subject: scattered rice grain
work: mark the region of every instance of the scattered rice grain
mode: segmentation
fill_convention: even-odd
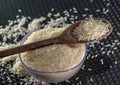
[[[83,82],[79,81],[79,84],[82,85],[82,83]]]
[[[107,53],[108,57],[109,56],[111,51],[110,49]]]
[[[91,82],[93,82],[92,76],[90,79]]]
[[[23,11],[20,9],[18,9],[18,12],[21,13]]]
[[[72,83],[68,80],[66,80],[67,83]]]
[[[83,10],[87,11],[90,9],[86,8]]]
[[[82,14],[83,18],[84,17],[88,16],[86,14]]]
[[[88,68],[88,71],[92,71],[92,69],[90,68]]]
[[[56,8],[52,8],[51,11],[54,11],[55,9]]]
[[[51,17],[52,15],[52,13],[48,13],[47,16],[47,17]]]
[[[107,3],[106,7],[107,5],[107,8],[110,4],[111,3]]]
[[[113,63],[118,64],[118,62],[116,61]]]
[[[78,80],[79,78],[80,77],[76,77],[75,80]]]
[[[99,8],[98,10],[97,8],[96,12],[100,12]]]

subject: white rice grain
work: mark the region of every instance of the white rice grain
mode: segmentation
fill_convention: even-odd
[[[18,12],[21,13],[23,11],[20,9],[18,9]]]

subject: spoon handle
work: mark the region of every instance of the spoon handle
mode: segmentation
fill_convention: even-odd
[[[31,43],[27,44],[26,44],[12,48],[1,51],[0,52],[0,58],[4,58],[3,57],[15,54],[27,51],[32,50],[36,48],[42,47],[53,44],[57,44],[61,42],[62,43],[60,39],[57,37],[55,38],[53,38],[44,40]]]

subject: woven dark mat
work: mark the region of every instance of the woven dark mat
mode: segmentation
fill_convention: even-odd
[[[74,7],[77,8],[78,12],[78,19],[82,19],[85,18],[81,15],[83,14],[92,15],[95,17],[100,17],[108,19],[112,24],[114,29],[111,35],[106,39],[104,39],[98,43],[96,43],[93,45],[88,45],[88,51],[87,58],[83,66],[77,74],[67,81],[58,84],[65,85],[120,85],[120,1],[118,0],[0,0],[0,24],[1,24],[5,25],[9,19],[15,19],[15,16],[18,15],[17,9],[21,9],[23,13],[19,13],[19,15],[32,16],[30,17],[34,18],[42,16],[46,16],[48,12],[49,12],[51,8],[55,8],[56,10],[56,12],[63,12],[63,11]],[[8,69],[12,67],[12,63],[14,63],[11,61],[4,65],[0,65],[0,85],[20,85],[20,82],[24,82],[23,83],[22,85],[24,85],[25,82],[15,75],[9,72]],[[110,11],[106,14],[103,14],[104,9],[105,10],[107,9]],[[102,10],[100,12],[96,12],[97,8],[98,9]],[[12,80],[12,82],[7,80],[9,78],[13,79]],[[90,10],[86,11],[85,12],[85,8],[87,8]],[[108,5],[107,7],[107,3],[110,3],[109,7]],[[110,46],[107,45],[110,44]],[[50,84],[53,85],[55,84]]]

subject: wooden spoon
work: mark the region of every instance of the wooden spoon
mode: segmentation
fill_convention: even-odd
[[[0,58],[10,55],[11,55],[27,51],[32,50],[37,48],[46,46],[54,44],[62,44],[67,43],[69,45],[74,47],[79,43],[83,44],[84,43],[92,42],[97,41],[101,39],[102,39],[107,36],[111,33],[113,29],[112,26],[109,28],[109,32],[105,35],[96,40],[84,41],[79,41],[75,38],[73,34],[73,30],[77,27],[78,27],[81,21],[78,22],[74,24],[73,24],[66,29],[60,36],[53,38],[48,39],[41,41],[34,42],[32,43],[26,44],[12,48],[1,51],[0,52]],[[105,23],[110,24],[109,21],[108,21],[105,19],[100,18],[96,18],[96,19],[101,20]]]

